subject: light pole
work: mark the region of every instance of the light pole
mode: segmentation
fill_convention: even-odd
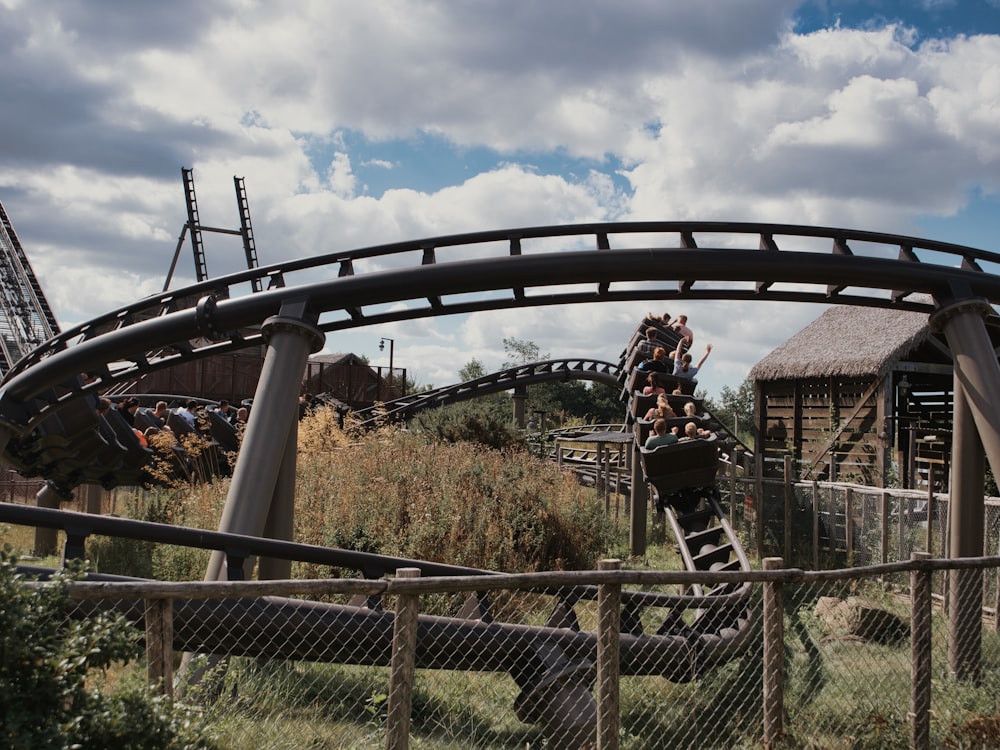
[[[390,399],[392,396],[391,390],[393,381],[394,340],[394,339],[386,337],[381,337],[379,344],[379,350],[384,351],[386,341],[389,342],[389,377]]]

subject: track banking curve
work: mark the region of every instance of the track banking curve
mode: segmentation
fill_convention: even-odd
[[[261,323],[276,314],[301,316],[326,333],[385,322],[494,309],[606,301],[692,299],[738,299],[785,300],[891,307],[929,312],[953,299],[976,297],[1000,303],[1000,254],[958,245],[887,234],[792,225],[697,222],[643,222],[512,229],[418,240],[313,257],[242,272],[152,296],[67,330],[40,345],[17,363],[0,385],[0,420],[13,435],[24,434],[72,399],[180,362],[259,344]],[[266,291],[249,293],[255,278]],[[92,376],[87,383],[76,377],[82,372]],[[124,363],[112,372],[109,363]]]

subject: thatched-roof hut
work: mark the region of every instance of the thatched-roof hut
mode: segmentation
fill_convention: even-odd
[[[897,479],[910,488],[925,483],[933,466],[935,486],[945,487],[951,434],[952,372],[950,353],[942,340],[929,329],[927,315],[905,311],[857,307],[834,307],[757,363],[748,375],[755,384],[757,451],[765,475],[775,459],[791,454],[799,463],[802,478],[855,480],[880,487]]]

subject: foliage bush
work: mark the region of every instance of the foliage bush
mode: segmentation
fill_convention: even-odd
[[[41,748],[213,748],[211,739],[194,714],[184,707],[171,705],[165,698],[150,697],[140,686],[122,686],[106,693],[98,689],[100,675],[114,664],[127,663],[139,654],[140,644],[137,631],[119,614],[99,613],[80,619],[68,617],[70,602],[66,588],[75,575],[65,572],[57,573],[52,582],[33,588],[16,569],[16,561],[6,546],[0,552],[0,678],[0,745],[15,750]]]
[[[474,403],[463,403],[422,412],[413,421],[413,430],[424,434],[432,441],[451,443],[474,442],[499,450],[509,450],[523,445],[524,439],[518,430],[512,426],[509,410],[485,409]]]

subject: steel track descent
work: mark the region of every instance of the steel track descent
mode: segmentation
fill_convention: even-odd
[[[517,365],[468,381],[408,395],[353,412],[353,416],[359,427],[367,428],[384,421],[403,421],[425,409],[440,407],[483,396],[543,382],[578,380],[589,380],[611,386],[618,386],[621,366],[608,362],[583,358],[564,358]]]
[[[641,222],[509,229],[404,242],[317,256],[245,271],[140,300],[58,334],[19,360],[0,384],[0,420],[15,434],[23,434],[69,401],[105,390],[113,384],[186,361],[263,343],[260,324],[293,302],[309,308],[324,332],[432,316],[521,307],[611,301],[694,299],[773,300],[881,306],[928,312],[949,300],[979,297],[1000,304],[1000,254],[953,244],[880,233],[793,225],[704,222]],[[250,293],[256,280],[266,291]],[[81,372],[91,376],[86,384],[78,376]]]

